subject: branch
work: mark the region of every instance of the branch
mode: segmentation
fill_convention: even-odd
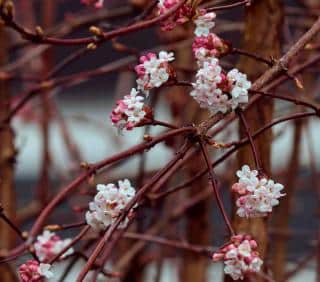
[[[207,150],[204,144],[203,144],[201,140],[199,143],[207,166],[207,170],[209,173],[210,179],[214,193],[219,209],[224,219],[225,223],[228,228],[231,235],[234,236],[235,232],[228,217],[226,210],[220,196],[218,189],[218,181],[216,176],[213,171]]]
[[[112,237],[112,236],[121,222],[125,219],[129,212],[145,195],[162,176],[173,166],[181,159],[182,159],[185,153],[189,150],[190,146],[186,143],[180,152],[176,154],[176,156],[164,167],[159,171],[142,187],[140,188],[136,194],[123,210],[120,215],[113,224],[109,227],[89,258],[88,261],[79,275],[76,282],[82,281],[88,272],[103,249],[105,245]],[[105,252],[104,259],[106,260],[112,249],[109,245],[107,256]],[[118,240],[113,240],[113,246]],[[118,236],[117,239],[121,239]]]
[[[12,15],[9,15],[4,12],[3,7],[0,7],[0,15],[6,25],[10,27],[22,35],[23,38],[37,44],[42,44],[59,45],[70,46],[81,45],[96,44],[97,42],[101,43],[107,40],[133,32],[145,29],[150,27],[165,20],[175,13],[187,0],[183,0],[171,8],[164,14],[156,17],[152,19],[139,22],[126,27],[122,27],[116,30],[108,32],[103,32],[99,38],[94,37],[90,37],[70,39],[64,39],[49,37],[28,31],[14,21]]]
[[[211,257],[213,253],[216,249],[208,246],[204,246],[196,245],[185,242],[178,241],[166,239],[161,237],[148,234],[139,234],[130,232],[126,232],[123,237],[125,238],[141,240],[149,242],[151,242],[163,245],[180,249]]]
[[[253,140],[249,127],[242,110],[241,109],[237,109],[236,111],[239,116],[240,120],[243,125],[248,139],[251,147],[255,163],[256,168],[258,172],[262,172],[261,161],[257,151],[257,149]]]
[[[149,142],[139,144],[109,158],[107,158],[93,165],[89,166],[88,171],[84,172],[67,186],[58,193],[52,200],[44,209],[39,216],[33,226],[30,232],[30,236],[27,244],[31,244],[35,235],[40,231],[42,227],[44,222],[54,208],[69,194],[86,181],[88,177],[94,174],[99,170],[104,167],[112,163],[114,163],[140,152],[151,148],[155,145],[171,137],[182,134],[195,131],[195,127],[186,127],[173,130],[160,135]]]

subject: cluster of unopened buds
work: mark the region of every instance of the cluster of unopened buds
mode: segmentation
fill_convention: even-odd
[[[53,232],[47,230],[42,233],[42,234],[38,236],[36,241],[34,245],[35,252],[38,258],[41,262],[48,262],[68,246],[72,240],[69,238],[65,239],[61,239],[58,235]],[[60,258],[62,259],[70,255],[74,252],[73,248],[68,248],[67,251],[62,254]]]
[[[193,53],[198,62],[198,64],[210,58],[215,57],[219,57],[229,52],[230,48],[229,44],[222,39],[220,37],[213,33],[209,33],[208,35],[200,36],[195,37],[192,47]]]
[[[196,26],[195,31],[196,36],[204,35],[208,35],[210,28],[214,27],[214,20],[216,16],[215,13],[211,12],[207,13],[206,9],[195,7],[191,1],[187,1],[183,4],[175,11],[175,13],[167,19],[161,23],[162,30],[167,31],[171,30],[177,26],[185,23],[192,20]],[[158,15],[163,15],[167,13],[170,9],[179,4],[180,0],[159,0],[158,5]]]
[[[236,235],[232,236],[230,242],[223,246],[218,252],[214,253],[212,257],[213,261],[224,261],[224,272],[232,277],[233,280],[243,279],[247,275],[253,273],[257,273],[260,271],[263,261],[261,260],[257,251],[257,245],[256,241],[252,239],[250,235]]]
[[[175,13],[166,20],[161,23],[161,26],[164,31],[172,30],[174,28],[179,24],[183,24],[189,21],[192,16],[194,12],[192,7],[189,3],[184,3]],[[177,5],[180,1],[181,0],[159,0],[157,7],[158,7],[158,15],[162,15],[167,13],[170,9]]]
[[[19,275],[22,282],[43,282],[45,278],[49,278],[53,277],[53,273],[50,270],[51,266],[50,264],[40,263],[38,261],[34,260],[28,260],[28,261],[20,266],[18,272],[19,270]]]
[[[285,195],[281,193],[284,187],[281,183],[276,183],[272,180],[265,177],[259,177],[257,170],[250,170],[249,166],[244,165],[241,170],[237,171],[237,176],[239,177],[239,181],[232,186],[232,191],[237,193],[239,197],[236,202],[237,208],[237,215],[241,217],[251,218],[258,217],[263,217],[267,215],[272,212],[273,207],[279,205],[279,198]]]
[[[98,184],[97,187],[98,193],[94,196],[94,201],[89,203],[89,210],[86,214],[86,220],[87,224],[91,226],[96,231],[104,230],[116,220],[120,215],[123,210],[130,201],[134,196],[136,191],[132,186],[129,180],[126,179],[122,181],[118,181],[118,187],[112,183],[106,185]],[[119,226],[119,228],[125,228],[128,222],[130,216],[131,210],[126,218]]]
[[[98,9],[103,7],[104,0],[81,0],[81,3],[86,4],[84,5],[92,6]]]

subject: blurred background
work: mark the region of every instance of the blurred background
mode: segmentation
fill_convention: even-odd
[[[28,230],[41,210],[60,188],[65,186],[80,173],[80,162],[94,163],[143,141],[143,134],[157,135],[163,128],[140,128],[121,134],[112,126],[109,117],[117,99],[128,94],[135,85],[135,75],[131,68],[136,62],[135,55],[117,50],[115,42],[108,41],[93,51],[88,52],[62,70],[56,77],[61,77],[100,68],[114,62],[131,61],[130,67],[120,71],[91,77],[82,81],[75,80],[31,100],[13,119],[14,146],[17,151],[14,178],[16,198],[16,218],[23,230]],[[268,250],[266,254],[266,272],[270,274],[278,269],[272,263],[281,260],[283,271],[274,281],[320,281],[320,259],[319,208],[320,186],[319,179],[320,147],[318,142],[320,126],[316,117],[283,123],[274,127],[272,137],[261,137],[259,143],[270,143],[270,166],[268,170],[274,179],[286,186],[287,199],[284,210],[279,210],[267,223]],[[135,1],[105,0],[104,9],[95,10],[74,0],[36,0],[30,1],[16,0],[16,20],[32,30],[38,24],[52,35],[61,34],[69,38],[87,36],[89,27],[94,24],[108,31],[131,20],[147,7],[148,1]],[[147,244],[126,267],[126,281],[159,281],[164,282],[187,281],[223,281],[222,265],[205,262],[196,256],[152,244]],[[231,42],[234,47],[245,48],[246,19],[259,9],[255,5],[281,5],[282,13],[281,27],[276,31],[279,41],[279,54],[284,54],[293,43],[310,27],[320,14],[319,1],[286,1],[258,0],[253,4],[256,11],[245,12],[244,7],[217,12],[215,32],[222,38]],[[79,47],[48,47],[27,44],[15,33],[6,29],[7,61],[2,63],[0,71],[37,78],[41,78],[66,57],[79,52]],[[209,196],[192,210],[184,214],[177,223],[159,231],[160,236],[217,247],[225,241],[226,231],[213,199]],[[192,26],[186,26],[165,34],[155,27],[121,37],[118,42],[138,51],[140,54],[152,49],[175,49],[178,76],[193,79],[194,71],[190,66],[195,63],[190,59],[192,39]],[[142,183],[169,160],[179,144],[176,140],[171,144],[162,144],[141,155],[111,167],[99,174],[95,181],[109,183],[126,177],[137,184]],[[182,125],[206,119],[207,114],[196,108],[186,90],[166,88],[152,94],[149,103],[155,105],[156,119]],[[199,183],[183,190],[162,203],[145,207],[138,216],[142,223],[134,227],[142,232],[151,226],[152,219],[166,217],[169,209],[208,185],[206,176]],[[88,193],[95,185],[84,185],[79,193],[70,198],[53,213],[48,224],[62,221],[68,223],[81,220],[92,195]],[[320,77],[319,65],[315,65],[297,76],[304,86],[301,90],[291,80],[276,89],[276,93],[307,96],[319,102]],[[234,173],[239,167],[239,155],[234,154],[215,169],[222,184],[223,197],[228,210],[232,212],[230,188],[235,179]],[[16,78],[7,83],[13,103],[35,82]],[[278,100],[273,103],[272,119],[291,113],[304,111],[302,107]],[[239,140],[239,129],[236,121],[225,128],[215,139],[224,142]],[[185,168],[164,185],[164,189],[183,182],[193,175],[196,168]],[[237,54],[222,58],[222,63],[227,70],[236,65],[241,69],[244,63]],[[63,281],[73,281],[83,262],[79,261]],[[258,25],[267,25],[273,11],[264,9],[266,19],[257,17]],[[320,49],[304,52],[295,62],[303,62]],[[216,6],[226,4],[231,1],[204,1]],[[222,151],[212,150],[212,160],[217,159]],[[207,237],[190,235],[196,227],[196,233],[208,233]],[[63,232],[62,237],[77,234],[77,230]],[[76,24],[79,19],[84,21],[70,31],[65,28]],[[260,42],[261,54],[267,56],[266,47]],[[124,243],[124,248],[130,248],[135,242],[131,240]],[[252,122],[261,122],[260,127],[265,121],[250,117]],[[190,271],[196,274],[187,278],[181,278]],[[207,218],[203,230],[198,223]],[[65,268],[68,262],[62,262],[57,267]],[[197,277],[198,270],[204,272],[203,277]],[[141,165],[143,161],[144,171],[141,177]],[[252,281],[267,281],[259,277]],[[198,168],[204,164],[197,162]],[[24,61],[29,55],[33,58]],[[271,23],[269,33],[273,32]],[[251,154],[247,151],[239,154]],[[56,276],[52,281],[59,281]]]

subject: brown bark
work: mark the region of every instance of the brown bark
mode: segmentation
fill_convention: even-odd
[[[275,210],[273,217],[273,227],[277,230],[286,230],[288,226],[290,217],[291,205],[293,199],[294,191],[294,184],[296,181],[295,175],[297,175],[299,167],[299,154],[301,145],[302,129],[302,120],[295,121],[294,132],[293,144],[291,153],[291,157],[289,163],[288,170],[286,178],[285,187],[286,196],[281,199],[281,204]],[[273,253],[271,261],[271,266],[274,280],[278,282],[285,281],[287,248],[288,237],[279,235],[281,236],[276,236],[273,240]]]
[[[14,187],[14,169],[15,151],[13,142],[14,136],[10,123],[1,124],[0,131],[0,202],[4,210],[4,212],[11,220],[15,221],[16,211],[16,197]],[[15,234],[6,223],[0,220],[0,250],[5,253],[15,245],[16,236]],[[0,80],[0,120],[3,120],[8,113],[10,108],[10,97],[8,84],[4,80]],[[4,30],[0,26],[0,66],[5,64],[7,61],[7,53],[6,44],[8,41],[7,35]],[[16,277],[8,265],[0,265],[0,273],[1,281],[11,282],[12,281],[16,281]]]
[[[280,34],[283,17],[282,5],[280,0],[261,0],[254,2],[251,6],[246,9],[244,39],[243,49],[260,55],[267,58],[271,56],[275,58],[279,58],[280,52]],[[247,220],[234,216],[234,226],[237,233],[247,233],[252,235],[257,240],[259,247],[259,251],[263,259],[266,255],[267,245],[268,240],[267,235],[267,224],[266,219],[253,219]],[[245,113],[245,117],[251,130],[254,131],[262,125],[271,121],[273,112],[273,104],[272,99],[263,99],[254,107]],[[271,167],[270,162],[272,135],[272,131],[268,131],[255,140],[259,155],[262,160],[262,165],[265,173],[270,174]],[[261,75],[267,68],[265,65],[250,58],[242,57],[239,65],[239,69],[248,75],[249,79],[253,81]],[[252,169],[254,166],[253,155],[249,146],[238,151],[238,168],[247,163]],[[240,125],[239,134],[242,139],[246,134]],[[255,281],[261,281],[261,277],[255,277]],[[231,281],[230,278],[226,278],[226,281]]]
[[[316,270],[316,281],[319,282],[320,282],[320,229],[318,225],[318,239],[317,250],[316,265],[317,263]],[[318,0],[307,0],[306,3],[310,11],[312,11],[320,8],[320,4]],[[319,190],[319,181],[317,181],[316,184],[316,186],[318,197],[320,197]],[[312,138],[312,134],[309,134],[308,138]],[[318,211],[318,217],[320,217],[320,213]],[[316,170],[313,171],[316,173]],[[318,42],[319,44],[319,40],[318,38]],[[309,145],[310,147],[310,144]]]
[[[212,223],[209,218],[210,214],[211,198],[208,199],[196,205],[188,211],[187,215],[186,230],[186,240],[192,244],[209,245],[211,236],[211,232],[210,228]],[[203,282],[207,281],[207,268],[209,260],[205,257],[188,252],[183,255],[183,259],[180,272],[180,281],[187,282],[192,282],[196,281]],[[192,198],[207,187],[208,183],[208,177],[204,177],[193,184],[191,188],[188,188],[188,197]],[[192,176],[203,167],[203,160],[200,159],[202,155],[200,155],[193,158],[188,166],[187,171],[188,176]]]
[[[51,166],[50,147],[50,133],[51,111],[51,103],[50,99],[49,92],[45,92],[40,96],[41,102],[41,116],[40,127],[42,135],[42,157],[41,166],[40,177],[37,189],[37,193],[38,199],[43,207],[47,202],[49,197],[50,181],[50,170]],[[43,23],[43,27],[47,29],[54,25],[55,19],[55,5],[54,1],[46,0],[43,4],[42,9]],[[41,71],[46,76],[53,65],[53,53],[52,49],[48,49],[42,56],[43,65]]]
[[[301,142],[303,131],[303,127],[306,123],[302,120],[296,120],[294,123],[294,133],[290,159],[288,163],[288,168],[285,179],[286,180],[284,184],[286,196],[281,200],[281,204],[276,208],[272,218],[272,222],[274,230],[287,230],[289,227],[289,223],[292,207],[292,203],[295,190],[295,185],[299,171],[299,156],[301,148]],[[271,265],[274,281],[278,282],[284,281],[286,278],[286,269],[288,245],[287,246],[288,238],[289,237],[281,235],[273,237],[273,245]],[[311,74],[305,74],[301,77],[303,78],[304,91],[307,96],[312,96],[314,76]],[[295,94],[299,96],[299,93]]]
[[[210,223],[210,214],[212,198],[209,198],[191,208],[186,215],[186,233],[185,235],[186,241],[192,244],[206,245],[210,245],[212,221]],[[189,252],[183,255],[183,258],[180,271],[180,281],[187,282],[203,282],[207,281],[207,273],[208,259],[205,257],[196,255]],[[190,178],[196,174],[199,170],[205,167],[204,161],[202,155],[198,154],[190,160],[186,169],[186,177]],[[199,122],[207,114],[198,110],[198,105],[193,103],[193,101],[189,101],[185,108],[187,113],[189,113],[187,117],[187,121],[194,120],[192,121]],[[193,197],[208,186],[208,177],[204,176],[192,184],[190,188],[187,189],[186,195],[189,199]],[[194,118],[194,113],[197,113]]]

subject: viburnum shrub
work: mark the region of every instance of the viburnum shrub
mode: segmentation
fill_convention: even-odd
[[[312,49],[308,44],[320,29],[319,21],[278,60],[236,48],[224,38],[223,33],[214,31],[226,28],[214,11],[234,9],[252,5],[249,0],[218,6],[209,1],[189,0],[167,0],[151,1],[146,5],[140,1],[130,1],[137,9],[113,10],[109,1],[97,0],[80,0],[81,4],[101,9],[85,9],[89,16],[69,17],[61,25],[62,29],[43,30],[39,25],[33,30],[19,23],[13,2],[9,0],[0,0],[0,11],[1,25],[20,34],[25,42],[13,42],[11,48],[21,48],[20,44],[32,43],[40,48],[6,67],[0,73],[1,80],[23,80],[27,89],[2,103],[6,108],[1,115],[1,129],[10,128],[13,117],[24,118],[20,111],[37,96],[41,96],[41,112],[27,122],[39,122],[46,138],[49,131],[47,120],[54,116],[61,129],[68,151],[80,168],[69,175],[77,174],[76,178],[52,195],[48,194],[49,173],[46,169],[42,175],[40,199],[41,207],[29,232],[23,232],[1,207],[1,219],[18,234],[22,241],[18,246],[2,255],[0,263],[12,262],[27,252],[33,258],[25,259],[17,269],[22,282],[33,282],[65,275],[73,267],[71,262],[65,273],[53,273],[52,266],[56,266],[58,262],[84,260],[86,264],[78,271],[76,281],[118,278],[124,274],[108,269],[118,265],[116,259],[127,258],[126,247],[115,250],[124,239],[139,240],[144,243],[152,242],[204,255],[211,261],[224,263],[224,273],[236,280],[257,275],[268,277],[263,266],[264,253],[259,254],[259,238],[253,239],[253,234],[241,234],[233,224],[220,196],[225,190],[219,187],[219,178],[213,169],[245,144],[250,144],[254,166],[243,163],[242,168],[235,173],[239,180],[227,189],[233,193],[233,204],[236,208],[235,215],[242,220],[270,216],[276,206],[281,205],[281,198],[286,195],[284,185],[274,181],[269,169],[263,167],[264,160],[257,147],[255,138],[277,124],[289,120],[320,115],[318,104],[304,98],[268,93],[284,81],[294,81],[296,86],[302,86],[296,75],[317,62],[318,57],[302,65],[289,66],[289,62],[301,51]],[[82,83],[94,77],[129,70],[135,77],[135,86],[121,95],[103,121],[112,125],[121,133],[117,140],[126,140],[128,132],[140,127],[145,129],[143,141],[139,144],[107,157],[96,163],[84,162],[74,143],[56,103],[50,102],[50,97],[65,87]],[[194,184],[206,173],[209,177],[210,186],[227,230],[226,243],[215,251],[211,248],[156,236],[160,231],[169,230],[172,234],[183,227],[174,224],[176,220],[187,214],[188,209],[202,202],[202,187],[187,201],[175,198],[172,211],[162,200],[180,190]],[[262,98],[279,99],[305,107],[309,110],[285,116],[251,131],[245,112]],[[173,42],[148,50],[139,50],[122,42],[122,36],[139,32],[151,27],[158,27],[156,34],[168,35],[167,40],[184,35],[183,51],[190,54],[193,63],[186,67],[179,51],[181,42]],[[92,70],[80,71],[70,75],[59,74],[69,65],[100,48],[107,40],[116,53],[129,53],[129,57]],[[43,65],[43,76],[24,74],[20,65],[47,50],[45,46],[81,47],[77,52],[73,49],[67,58],[48,69]],[[225,58],[235,54],[248,57],[268,67],[267,71],[254,82],[231,61],[226,62]],[[177,150],[169,162],[151,175],[145,171],[146,162],[158,164],[157,156],[146,160],[144,155],[162,142]],[[172,123],[158,119],[157,99],[175,91],[181,86],[188,97],[180,95],[170,106],[175,118]],[[171,177],[180,169],[186,166],[198,154],[205,165],[198,165],[193,176],[172,188],[166,187]],[[245,134],[243,139],[230,142],[214,140],[215,136],[237,118]],[[134,177],[133,169],[128,170],[123,177],[115,177],[108,171],[139,153],[141,157],[138,176]],[[73,211],[79,215],[79,222],[66,224],[63,218],[51,216],[59,204],[69,202],[73,205]],[[72,31],[91,24],[89,36],[68,35]],[[214,163],[211,159],[209,148],[225,150]],[[63,238],[63,230],[83,228],[71,238]],[[50,156],[46,155],[49,147],[47,142],[43,147],[45,159],[44,169],[52,163]],[[166,130],[153,136],[148,129],[154,126],[160,126]],[[208,117],[197,123],[198,115],[201,107]],[[137,248],[143,249],[144,245],[129,250],[129,259],[135,258]],[[190,113],[185,101],[192,101],[197,109]],[[184,123],[179,121],[189,114],[195,119]],[[136,14],[138,5],[145,7],[140,14]],[[76,191],[79,197],[67,202]],[[131,17],[123,22],[123,13]],[[13,164],[15,159],[10,155],[7,159]],[[232,172],[232,166],[223,168]],[[58,222],[49,225],[49,219]],[[151,226],[149,232],[144,232],[147,226]],[[144,206],[148,212],[140,212]],[[159,212],[160,206],[166,212]]]

